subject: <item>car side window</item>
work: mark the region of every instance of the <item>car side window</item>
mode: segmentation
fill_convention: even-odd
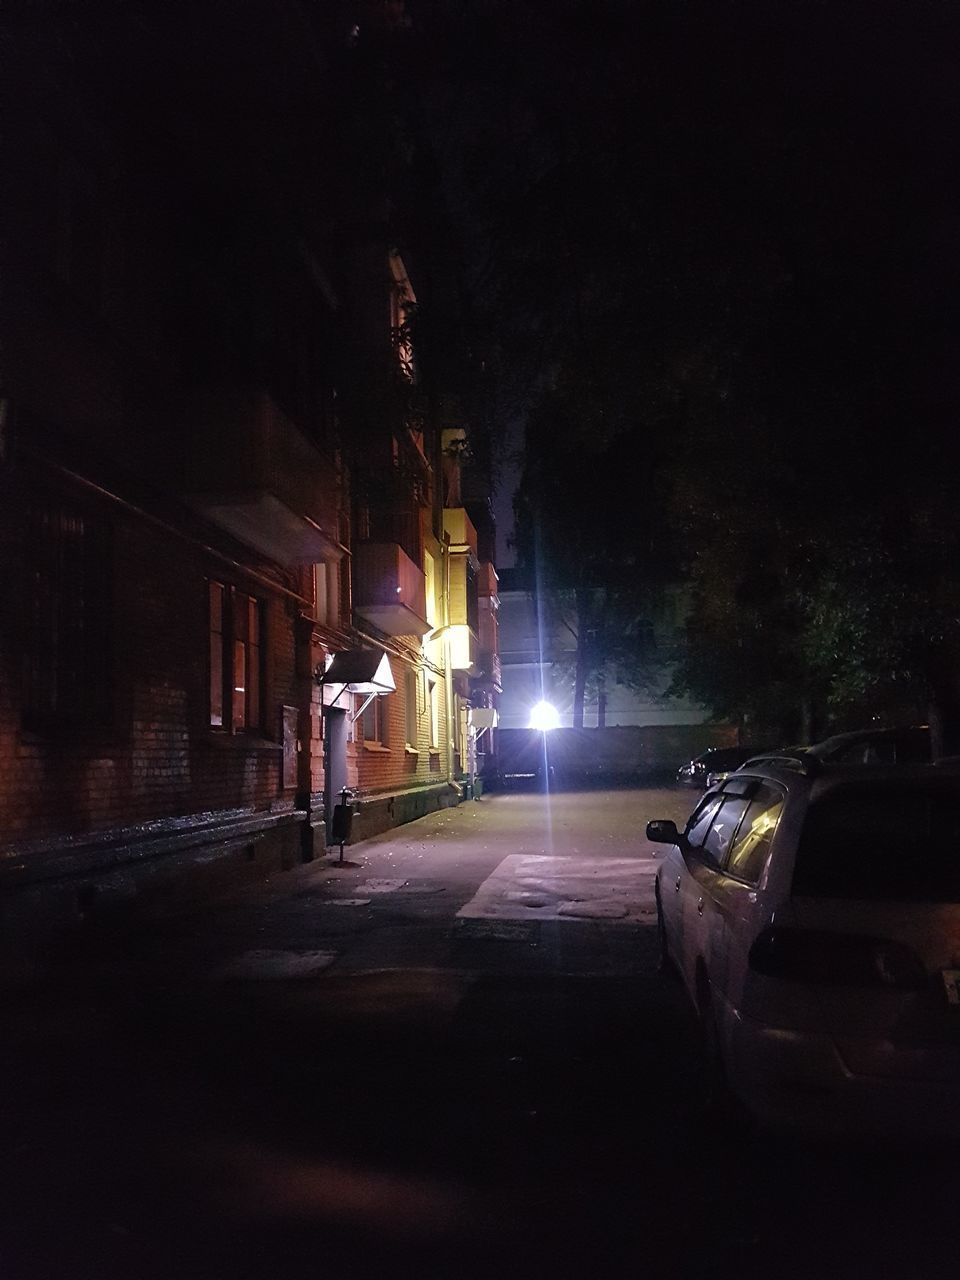
[[[767,784],[762,784],[750,801],[731,848],[725,869],[728,874],[751,883],[757,883],[761,876],[783,807],[785,798],[782,792]]]
[[[835,757],[836,763],[849,764],[891,764],[896,762],[896,751],[895,744],[893,739],[861,741],[850,745]]]
[[[686,843],[689,848],[699,850],[709,830],[714,817],[724,798],[720,795],[711,795],[702,800],[689,819],[685,831]]]
[[[702,852],[713,861],[722,866],[733,837],[750,802],[747,796],[725,796],[703,841]]]

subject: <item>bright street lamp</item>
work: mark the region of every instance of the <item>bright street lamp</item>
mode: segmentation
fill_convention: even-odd
[[[546,732],[558,728],[560,724],[559,712],[552,705],[545,701],[540,701],[531,709],[529,724],[529,728]]]

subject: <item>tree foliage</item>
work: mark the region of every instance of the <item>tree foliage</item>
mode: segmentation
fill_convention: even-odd
[[[688,3],[561,0],[549,7],[466,1],[446,8],[442,34],[459,50],[448,82],[468,91],[466,111],[449,110],[441,131],[476,255],[471,281],[476,303],[525,396],[525,469],[518,507],[520,556],[544,587],[595,591],[611,626],[592,630],[621,638],[665,577],[679,574],[690,586],[687,644],[675,683],[724,715],[753,718],[786,736],[847,715],[912,714],[911,705],[950,703],[957,649],[957,360],[951,309],[958,285],[956,83],[949,54],[960,20],[949,3],[770,4],[693,0]]]

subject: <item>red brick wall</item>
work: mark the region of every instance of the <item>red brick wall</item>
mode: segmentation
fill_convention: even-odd
[[[441,710],[440,752],[430,752],[430,713],[421,674],[418,684],[417,740],[415,753],[406,748],[406,666],[400,659],[390,658],[397,689],[383,700],[387,722],[386,751],[374,743],[372,748],[362,741],[362,731],[357,734],[358,785],[365,794],[398,790],[435,783],[449,777],[445,739],[445,712]]]
[[[27,733],[20,724],[18,635],[16,628],[4,628],[0,661],[0,838],[4,842],[96,831],[168,817],[242,807],[267,808],[281,796],[280,706],[296,703],[294,617],[285,600],[206,557],[200,549],[109,503],[102,507],[114,528],[112,635],[115,654],[115,719],[112,729]],[[206,576],[236,584],[267,601],[266,643],[268,676],[264,689],[267,727],[272,740],[248,740],[212,731],[208,727],[208,632]],[[0,531],[0,547],[17,540],[8,523]]]

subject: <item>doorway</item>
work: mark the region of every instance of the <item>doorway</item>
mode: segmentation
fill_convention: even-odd
[[[348,785],[347,760],[348,714],[345,709],[326,706],[324,712],[325,739],[324,744],[324,803],[326,843],[331,844],[334,806],[339,803],[342,789]]]

